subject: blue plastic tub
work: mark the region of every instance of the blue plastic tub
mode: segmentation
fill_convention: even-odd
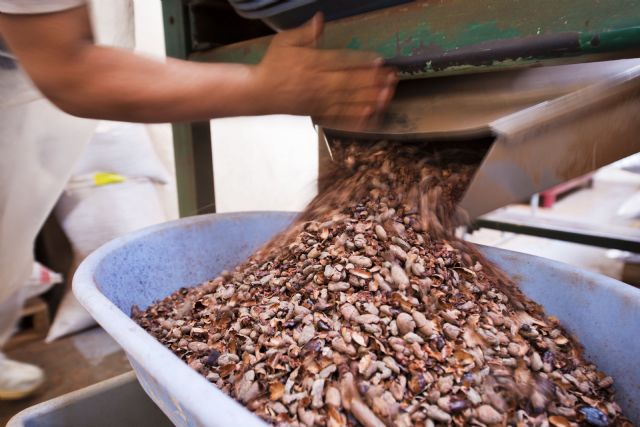
[[[180,220],[152,227],[108,243],[85,260],[74,277],[73,286],[76,297],[103,327],[125,350],[143,388],[176,426],[228,426],[232,420],[235,427],[266,425],[261,420],[225,394],[188,366],[129,318],[132,304],[143,308],[185,286],[194,286],[243,261],[258,247],[289,224],[293,217],[291,213],[252,213],[208,215]],[[640,319],[640,290],[609,278],[545,259],[498,249],[485,247],[481,250],[493,261],[514,277],[527,295],[544,306],[548,314],[556,316],[583,343],[586,356],[615,379],[619,404],[635,424],[640,423]]]

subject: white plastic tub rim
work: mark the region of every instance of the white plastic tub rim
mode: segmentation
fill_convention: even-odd
[[[236,214],[217,214],[188,218],[154,226],[110,242],[92,254],[79,268],[73,280],[73,288],[77,298],[102,326],[125,350],[144,389],[176,426],[228,426],[231,422],[238,426],[266,426],[262,420],[211,384],[135,323],[129,316],[133,303],[143,309],[155,300],[163,298],[184,286],[195,286],[218,275],[222,270],[231,268],[248,257],[253,251],[292,221],[293,213],[255,212]],[[544,306],[547,314],[556,316],[566,328],[578,338],[584,347],[586,357],[615,379],[618,402],[632,422],[640,424],[640,341],[637,337],[640,326],[640,290],[613,279],[550,260],[500,249],[483,247],[485,255],[513,277],[528,296]]]

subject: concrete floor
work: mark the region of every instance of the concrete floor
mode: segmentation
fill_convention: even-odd
[[[94,328],[76,335],[64,338],[49,344],[40,341],[32,342],[8,352],[10,358],[38,365],[46,371],[47,376],[45,385],[35,395],[30,398],[18,401],[0,401],[0,426],[4,426],[12,416],[24,409],[36,404],[87,386],[131,370],[129,363],[123,352],[115,341],[105,332],[99,328]]]

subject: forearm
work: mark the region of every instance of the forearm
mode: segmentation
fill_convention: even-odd
[[[48,79],[40,86],[46,96],[62,109],[74,115],[91,118],[141,122],[174,122],[232,116],[270,113],[264,105],[264,88],[257,83],[253,67],[244,65],[222,64],[202,64],[170,59],[163,62],[147,58],[123,50],[89,45],[77,51],[72,65],[55,80]]]
[[[51,14],[29,15],[7,15],[0,13],[0,32],[40,91],[60,108],[74,115],[92,118],[144,122],[163,122],[207,119],[218,117],[270,113],[269,109],[264,107],[269,94],[275,92],[272,85],[259,82],[255,67],[229,64],[204,64],[168,59],[164,61],[151,59],[120,49],[94,45],[87,7],[80,7]]]
[[[306,115],[339,121],[346,120],[358,126],[385,107],[391,98],[395,84],[395,71],[381,67],[381,59],[372,53],[347,51],[321,51],[314,48],[322,30],[322,18],[318,16],[301,28],[276,35],[260,64],[256,66],[195,63],[169,59],[163,62],[139,56],[127,51],[94,45],[87,7],[80,7],[55,13],[30,15],[9,15],[0,13],[0,33],[38,88],[60,108],[72,114],[91,118],[143,122],[169,122],[203,120],[218,117],[280,113]]]

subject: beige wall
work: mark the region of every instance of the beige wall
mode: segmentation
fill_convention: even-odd
[[[212,121],[212,132],[216,195],[217,204],[219,212],[261,210],[302,210],[315,193],[317,174],[317,137],[309,118],[285,116],[268,116],[264,117],[221,119]]]

